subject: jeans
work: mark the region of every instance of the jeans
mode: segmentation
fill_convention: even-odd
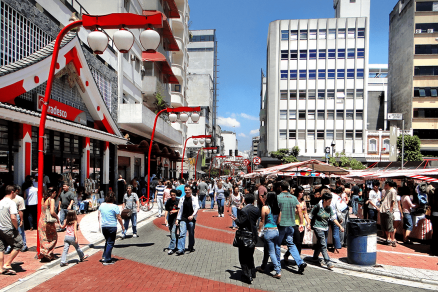
[[[333,221],[329,221],[330,226],[332,227],[333,237],[333,244],[335,249],[341,249],[342,247],[340,239],[340,230],[339,228],[336,224],[335,225]]]
[[[352,213],[356,215],[357,215],[358,209],[358,202],[359,196],[357,195],[352,195],[351,199],[352,203]]]
[[[261,267],[263,268],[264,270],[266,266],[268,261],[268,256],[270,257],[272,262],[274,266],[274,269],[278,275],[281,273],[281,267],[280,263],[277,259],[276,253],[277,247],[277,242],[279,234],[278,229],[266,229],[264,232],[264,255]]]
[[[293,241],[294,228],[292,226],[282,227],[284,226],[280,226],[278,227],[279,235],[277,240],[276,253],[277,261],[280,262],[280,258],[281,252],[280,247],[284,237],[286,237],[287,246],[290,253],[298,266],[302,264],[303,262],[295,245]]]
[[[327,250],[327,244],[326,242],[328,234],[328,230],[326,231],[315,228],[314,229],[314,235],[315,233],[317,239],[317,243],[316,243],[313,257],[314,259],[318,259],[320,253],[322,253],[324,260],[327,265],[330,261]]]
[[[187,232],[189,233],[189,240],[188,249],[190,250],[194,247],[195,241],[194,233],[195,231],[195,226],[196,222],[190,221],[182,221],[179,223],[180,229],[180,233],[178,239],[178,251],[180,252],[184,252],[185,250],[185,240]]]
[[[163,200],[163,196],[157,196],[157,202],[158,210],[158,214],[161,218],[164,209]]]
[[[231,208],[232,214],[235,218],[238,218],[240,215],[240,208],[239,210],[236,206],[232,206]],[[232,220],[232,226],[233,228],[238,226],[236,224],[234,221],[235,220]]]
[[[75,241],[75,237],[73,236],[65,236],[64,241],[64,247],[61,260],[61,263],[66,263],[68,253],[70,245],[73,245],[75,248],[81,260],[83,260],[84,256],[84,254],[82,250],[81,250],[79,246]]]
[[[154,202],[155,190],[154,189],[150,189],[150,199],[153,203]]]
[[[123,233],[124,236],[126,236],[128,228],[129,228],[129,222],[131,221],[132,226],[133,234],[137,234],[137,227],[136,229],[137,221],[137,213],[132,213],[131,218],[127,219],[124,219],[124,225],[125,231]]]
[[[69,210],[67,209],[60,209],[60,219],[59,217],[61,225],[65,224],[64,223],[64,221],[66,218]]]
[[[175,250],[177,246],[178,242],[178,238],[176,233],[178,229],[178,226],[175,224],[174,223],[170,229],[170,236],[171,238],[170,243],[168,247],[169,250]]]
[[[344,221],[341,223],[340,223],[343,228],[344,228],[344,232],[339,231],[339,236],[341,245],[346,246],[346,240],[348,233],[347,227],[347,223],[349,220],[349,208],[346,208],[342,213],[344,216]]]
[[[224,207],[225,199],[217,199],[218,211],[219,215],[224,214]]]
[[[369,218],[367,219],[373,220],[377,222],[377,210],[375,209],[368,209]]]
[[[102,232],[106,241],[105,240],[105,244],[103,256],[104,262],[111,262],[111,256],[112,250],[114,246],[117,232],[117,227],[102,227]]]
[[[206,195],[199,195],[199,205],[201,209],[205,209],[206,197]]]
[[[28,205],[26,206],[28,214],[28,218],[29,228],[33,228],[36,229],[38,224],[37,219],[37,210],[38,206],[36,205]]]
[[[26,237],[24,229],[24,223],[20,228],[21,219],[18,213],[17,216],[17,222],[19,227],[18,228],[19,234],[21,235],[23,243],[23,247],[27,247],[26,241]]]
[[[213,209],[214,207],[214,194],[210,194],[209,197],[210,195],[210,200],[211,204],[210,209]]]

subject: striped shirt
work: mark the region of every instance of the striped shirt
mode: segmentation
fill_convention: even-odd
[[[157,196],[163,196],[164,192],[164,191],[166,188],[166,186],[164,185],[157,185],[155,188],[157,192]]]

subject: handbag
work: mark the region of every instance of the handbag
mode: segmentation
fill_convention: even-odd
[[[123,209],[125,210],[122,210],[121,214],[121,218],[123,219],[127,219],[131,218],[132,214],[132,210],[127,208]]]
[[[52,216],[50,210],[47,208],[46,207],[45,214],[45,222],[48,223],[53,223],[57,222],[57,219]]]
[[[256,244],[253,233],[252,231],[248,231],[245,227],[244,229],[240,229],[236,230],[235,237],[233,242],[233,246],[235,247],[239,247],[254,248]],[[250,226],[253,227],[250,217],[249,218]]]

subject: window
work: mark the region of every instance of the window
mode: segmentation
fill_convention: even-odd
[[[174,87],[174,91],[177,92],[181,92],[181,85],[175,85]]]
[[[356,110],[356,119],[359,120],[363,120],[363,110]]]
[[[290,53],[290,59],[293,60],[297,60],[297,50],[291,50]]]
[[[288,40],[288,31],[286,30],[282,30],[281,33],[281,40]],[[192,38],[192,42],[193,40],[193,39],[195,36]]]
[[[362,48],[358,48],[357,51],[357,58],[364,58],[364,54],[365,50]]]
[[[362,139],[363,137],[363,131],[361,130],[356,130],[355,138],[358,139]]]
[[[290,39],[293,40],[297,40],[298,38],[298,31],[296,30],[291,30],[290,35]]]
[[[334,91],[333,89],[329,89],[328,91],[327,89],[327,99],[334,99]]]
[[[420,88],[416,87],[415,89],[414,87],[414,97],[437,97],[437,88],[432,88],[428,87],[424,88]]]
[[[292,80],[296,80],[297,78],[297,70],[290,70],[290,79]]]
[[[281,50],[281,60],[287,60],[288,58],[288,50]]]
[[[416,11],[438,11],[438,2],[434,1],[436,2],[417,2],[416,5]]]
[[[365,36],[365,28],[358,28],[357,34],[358,36],[358,38],[364,38]]]
[[[364,69],[357,69],[357,78],[359,79],[363,79],[364,77]]]
[[[318,99],[324,99],[325,97],[325,90],[323,89],[321,90],[320,88],[318,91]]]
[[[356,0],[350,0],[350,3],[356,3]]]
[[[215,36],[213,35],[195,35],[191,38],[190,42],[200,42],[211,41],[215,41]],[[286,39],[287,41],[287,36]]]
[[[282,140],[286,140],[287,138],[287,134],[286,130],[279,130],[279,139]]]
[[[106,76],[100,73],[100,72],[96,70],[92,67],[90,67],[90,70],[92,74],[102,96],[109,111],[112,112],[112,106],[111,108],[112,100],[112,84],[111,80],[105,77]]]
[[[318,79],[325,79],[326,74],[325,69],[318,69]]]
[[[438,109],[434,108],[414,108],[414,118],[438,118]]]
[[[308,36],[308,34],[307,30],[300,30],[300,40],[307,40]]]
[[[298,112],[298,116],[299,120],[305,120],[306,118],[306,111],[304,110],[299,110]]]
[[[201,52],[214,51],[214,48],[188,48],[188,52]]]
[[[327,118],[325,119],[330,120],[334,120],[334,110],[327,110]]]
[[[377,152],[377,140],[375,139],[370,139],[369,142],[369,152]]]
[[[299,70],[299,78],[300,80],[308,78],[307,77],[307,70]]]
[[[315,40],[317,37],[317,30],[309,30],[309,40]]]
[[[334,140],[334,130],[326,130],[326,138],[329,142],[330,141]]]
[[[328,39],[336,39],[336,29],[329,29]]]
[[[307,116],[308,120],[315,120],[315,110],[308,110],[308,114]]]
[[[130,8],[129,10],[130,6],[130,0],[124,0],[124,7],[127,13],[128,12],[129,14]]]
[[[343,120],[344,118],[344,110],[336,110],[336,119],[339,120]]]
[[[347,91],[346,98],[349,99],[353,99],[354,97],[354,89],[347,89]]]
[[[347,58],[350,59],[354,59],[355,57],[355,50],[354,48],[351,48],[347,49]]]
[[[290,100],[296,100],[297,96],[297,91],[295,90],[291,90],[290,93]]]
[[[328,77],[328,79],[335,79],[335,69],[328,69],[327,73]]]
[[[345,49],[338,49],[338,58],[341,59],[345,59]]]
[[[336,130],[336,140],[343,140],[344,134],[343,130]]]
[[[281,78],[282,80],[286,80],[287,78],[287,70],[281,70],[280,72]]]
[[[345,77],[345,69],[338,69],[337,72],[337,78],[340,79],[344,79]]]
[[[363,99],[364,95],[363,94],[363,89],[357,89],[356,92],[356,99]]]
[[[326,57],[326,50],[324,49],[320,49],[319,52],[319,59],[325,59]]]
[[[320,120],[324,120],[325,118],[325,111],[323,110],[317,110],[317,119]]]
[[[416,33],[433,33],[438,31],[438,22],[436,23],[416,23],[415,28]]]
[[[316,139],[315,138],[315,130],[308,130],[307,133],[307,139],[312,140]]]
[[[353,130],[346,130],[346,140],[352,140],[353,138]]]
[[[422,89],[419,89],[419,96],[421,97],[425,97],[426,95],[426,91],[423,87]]]
[[[383,142],[383,147],[382,151],[384,151],[388,152],[390,148],[390,140],[388,139],[384,139]]]
[[[415,66],[414,69],[414,75],[417,76],[438,76],[438,66]]]
[[[299,100],[305,100],[306,98],[306,90],[299,90]]]
[[[344,29],[338,29],[338,38],[341,39],[345,39],[346,30]]]
[[[322,130],[317,130],[317,139],[319,140],[323,140],[324,138],[324,131]]]
[[[286,120],[287,118],[287,110],[280,110],[280,120]]]
[[[312,89],[309,89],[308,92],[308,99],[313,100],[315,100],[316,96],[316,90]]]
[[[300,50],[300,60],[306,60],[307,58],[307,50]]]
[[[338,102],[343,102],[343,100],[345,97],[345,93],[343,89],[339,89],[337,90],[337,94],[336,96],[338,100]]]
[[[334,49],[328,49],[328,59],[335,59],[336,57],[336,50]]]
[[[291,120],[295,120],[296,118],[296,110],[289,110],[289,119]]]
[[[415,45],[415,54],[438,54],[438,45]]]
[[[317,51],[315,50],[309,50],[309,59],[316,59],[317,55]]]
[[[354,69],[347,69],[347,79],[354,79],[355,77],[354,73]]]
[[[316,78],[316,70],[309,70],[309,79],[311,80],[315,80]]]
[[[281,90],[280,93],[280,100],[286,100],[288,99],[287,95],[287,93],[288,95],[287,90]]]
[[[298,130],[298,139],[305,139],[305,130]]]
[[[326,29],[320,29],[319,32],[319,39],[326,39],[326,35],[327,33]]]
[[[289,139],[296,139],[296,130],[289,130]]]
[[[356,34],[356,32],[355,28],[349,28],[348,31],[348,38],[350,39],[354,39]]]
[[[353,115],[354,117],[354,110],[346,110],[346,120],[352,120],[354,119]]]

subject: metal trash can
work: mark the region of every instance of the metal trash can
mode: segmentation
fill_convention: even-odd
[[[377,226],[375,220],[354,219],[350,219],[347,223],[348,232],[347,243],[347,251],[348,263],[353,264],[367,266],[376,265],[377,249]]]

